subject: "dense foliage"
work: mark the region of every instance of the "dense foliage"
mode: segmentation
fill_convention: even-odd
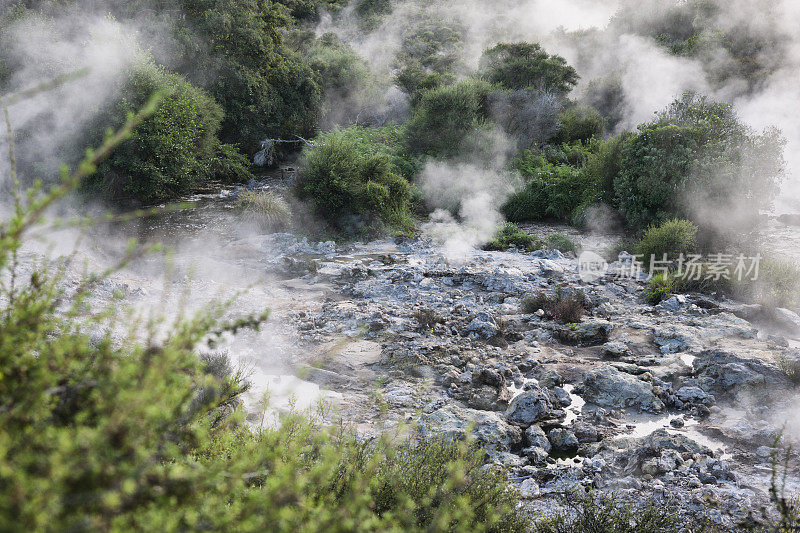
[[[692,219],[702,225],[712,223],[720,212],[736,213],[737,220],[724,220],[726,226],[740,230],[752,226],[760,210],[770,206],[777,192],[777,186],[783,176],[782,140],[777,132],[771,130],[757,135],[741,123],[730,105],[688,94],[677,100],[653,122],[640,126],[637,134],[626,143],[621,171],[614,181],[614,189],[621,211],[631,225],[641,228],[674,216]]]
[[[146,62],[131,72],[122,91],[126,96],[106,113],[121,118],[139,109],[155,93],[165,94],[157,109],[100,167],[97,173],[83,183],[85,190],[105,197],[118,204],[128,204],[132,202],[155,203],[179,197],[198,185],[215,178],[240,181],[250,178],[247,161],[232,147],[221,144],[217,137],[223,115],[221,107],[203,91],[194,87],[182,77]]]
[[[492,83],[498,84],[508,89],[533,89],[541,91],[550,91],[560,95],[567,95],[576,84],[579,78],[574,68],[568,65],[563,57],[549,54],[537,43],[516,42],[518,43],[501,43],[487,50],[482,59],[482,71],[485,78]]]
[[[385,227],[400,231],[409,230],[413,223],[410,212],[411,189],[407,180],[397,172],[389,155],[382,153],[364,153],[356,142],[345,132],[333,132],[318,140],[319,145],[307,149],[304,155],[304,172],[297,186],[300,197],[309,199],[318,214],[338,229],[372,233]]]

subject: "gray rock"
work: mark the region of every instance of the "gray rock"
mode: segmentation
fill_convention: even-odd
[[[784,308],[776,308],[774,311],[774,322],[780,327],[792,332],[800,331],[800,316],[794,312]]]
[[[657,398],[653,391],[652,384],[609,367],[587,372],[578,392],[587,402],[606,407],[621,408],[634,407],[644,411],[655,412],[661,412],[664,408],[663,402]]]
[[[553,406],[549,395],[537,386],[520,394],[513,399],[506,412],[506,419],[511,423],[521,427],[528,427],[538,422],[552,418],[554,414]]]
[[[523,498],[534,498],[539,496],[541,491],[539,486],[534,479],[529,478],[523,481],[520,485],[518,490],[520,494]]]
[[[553,449],[563,452],[572,452],[576,451],[579,445],[579,442],[575,434],[568,430],[563,428],[553,428],[548,434],[548,438]]]
[[[541,448],[547,453],[549,453],[551,449],[551,444],[545,433],[540,426],[532,425],[525,430],[525,441],[527,442],[528,446]]]
[[[716,402],[714,396],[699,388],[694,386],[683,386],[675,392],[678,399],[685,403],[701,403],[707,405],[714,405]]]
[[[451,405],[439,409],[429,414],[423,414],[420,418],[419,432],[424,439],[442,435],[449,439],[458,440],[465,439],[470,425],[475,424],[472,433],[476,439],[490,455],[505,452],[507,453],[522,443],[522,433],[521,429],[506,422],[500,414],[456,407]]]
[[[471,333],[480,338],[487,339],[491,339],[499,334],[499,329],[493,318],[486,313],[480,312],[476,316],[465,329],[466,332]]]
[[[555,387],[551,390],[555,396],[557,400],[559,405],[563,407],[566,407],[572,404],[572,399],[569,394],[566,390],[560,387]]]
[[[616,359],[628,356],[631,352],[627,345],[620,341],[611,341],[606,343],[602,347],[602,357],[609,359]]]
[[[610,322],[603,320],[590,320],[576,325],[572,327],[564,326],[558,327],[555,331],[556,338],[566,344],[578,346],[592,346],[602,344],[608,341],[608,338],[613,326]]]

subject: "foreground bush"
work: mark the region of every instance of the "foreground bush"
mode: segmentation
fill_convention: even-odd
[[[365,154],[356,143],[340,132],[321,138],[317,147],[307,148],[304,154],[303,172],[296,189],[299,196],[310,201],[318,214],[334,227],[345,232],[378,232],[386,228],[396,231],[410,231],[414,225],[410,210],[411,189],[407,180],[393,171],[390,156],[383,154]]]

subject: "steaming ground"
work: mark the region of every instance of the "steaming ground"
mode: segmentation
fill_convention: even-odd
[[[118,243],[131,234],[177,246],[170,276],[164,281],[164,258],[142,257],[102,287],[101,294],[119,292],[137,308],[189,313],[239,292],[234,314],[271,308],[272,315],[263,333],[245,335],[222,347],[248,374],[253,386],[244,403],[253,426],[269,425],[287,410],[309,410],[331,423],[341,420],[366,435],[401,429],[406,423],[424,434],[462,435],[471,422],[490,459],[509,468],[509,482],[520,487],[532,511],[551,512],[558,504],[556,495],[582,486],[613,493],[633,503],[675,501],[685,515],[702,515],[727,528],[770,506],[768,492],[775,441],[783,433],[785,444],[800,443],[795,417],[800,395],[776,365],[779,358],[800,358],[800,317],[786,310],[780,322],[768,321],[752,306],[694,295],[670,300],[654,308],[643,301],[643,281],[615,279],[613,272],[591,284],[579,280],[576,260],[553,251],[531,253],[485,252],[464,246],[453,262],[449,248],[426,237],[345,245],[311,242],[295,234],[270,234],[242,224],[225,192],[201,199],[199,208],[116,228],[112,238]],[[521,298],[540,290],[553,293],[558,286],[584,290],[593,304],[588,315],[574,328],[520,310]],[[583,234],[561,226],[536,225],[526,228],[534,234],[567,231],[586,248],[604,252],[620,238],[616,233]],[[797,454],[791,455],[788,491],[800,490]],[[94,229],[84,240],[81,256],[114,246],[92,242]],[[774,222],[770,230],[799,240],[800,232]],[[422,326],[420,310],[430,310],[437,319]],[[113,263],[114,257],[94,255],[95,266]],[[263,185],[280,190],[286,183],[271,181]]]

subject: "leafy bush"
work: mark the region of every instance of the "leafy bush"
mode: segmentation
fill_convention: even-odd
[[[560,233],[556,233],[548,236],[545,240],[545,247],[557,250],[563,253],[569,253],[567,252],[577,253],[579,249],[578,245],[567,236]]]
[[[511,90],[526,89],[532,89],[540,91],[552,92],[562,96],[570,92],[577,83],[579,77],[575,69],[569,66],[563,57],[555,55],[550,55],[537,43],[517,42],[519,43],[501,43],[485,51],[481,63],[481,72],[483,77],[490,82]]]
[[[203,91],[194,87],[182,77],[146,62],[133,69],[122,90],[124,98],[103,116],[123,116],[140,108],[153,94],[161,92],[167,93],[155,112],[101,165],[96,174],[84,182],[84,190],[99,194],[117,204],[141,203],[148,204],[176,199],[198,185],[217,176],[239,181],[251,176],[244,159],[233,146],[221,145],[217,137],[223,114],[222,109]],[[97,122],[105,123],[102,116]]]
[[[651,226],[645,233],[642,239],[637,245],[635,253],[643,256],[643,261],[646,267],[650,267],[652,257],[657,261],[661,261],[666,254],[668,261],[677,262],[681,254],[688,255],[697,248],[697,239],[698,227],[688,220],[673,219],[656,226]]]
[[[397,54],[395,67],[398,71],[396,81],[399,87],[410,96],[412,104],[416,105],[424,94],[428,91],[452,84],[456,81],[455,72],[460,63],[465,29],[457,22],[443,20],[428,14],[423,11],[409,21],[409,27],[404,31],[403,40]]]
[[[471,152],[468,139],[475,129],[484,127],[487,115],[487,97],[493,89],[488,83],[476,80],[467,80],[453,85],[426,92],[416,107],[413,115],[406,125],[406,136],[409,149],[415,153],[444,158]]]
[[[800,385],[800,358],[781,355],[776,360],[778,367],[781,371],[790,381],[796,385]]]
[[[282,198],[268,191],[250,191],[246,190],[239,193],[236,202],[237,206],[243,213],[245,217],[255,222],[265,229],[273,230],[286,229],[291,225],[291,211],[287,202]]]
[[[536,152],[527,151],[511,164],[527,179],[524,189],[511,196],[501,209],[505,217],[511,222],[524,222],[550,219],[571,222],[573,214],[577,208],[588,203],[592,203],[597,195],[595,182],[580,169],[566,163],[553,164]]]
[[[601,138],[604,128],[604,119],[597,110],[592,107],[583,105],[576,105],[567,109],[559,115],[559,120],[561,124],[561,128],[556,137],[556,142],[561,143],[571,143],[577,141],[588,141],[593,138]]]
[[[380,231],[386,226],[396,231],[409,231],[414,225],[409,209],[411,189],[407,180],[393,171],[391,159],[386,154],[371,154],[362,152],[357,144],[339,131],[324,137],[316,147],[305,149],[303,159],[303,172],[296,189],[300,197],[311,200],[316,212],[339,230]]]
[[[516,225],[512,223],[506,223],[497,233],[493,239],[482,248],[488,251],[503,251],[507,250],[513,246],[520,250],[527,251],[533,251],[541,248],[541,242],[538,238],[523,231]]]
[[[674,217],[688,218],[704,228],[722,234],[733,231],[742,233],[751,230],[760,210],[769,206],[777,193],[777,186],[783,175],[783,141],[777,131],[770,130],[757,135],[741,123],[730,105],[713,102],[703,97],[687,95],[676,101],[653,122],[639,127],[639,133],[626,143],[621,171],[613,183],[619,207],[630,225],[640,228]],[[721,221],[718,213],[730,213]]]
[[[655,305],[677,293],[681,292],[681,283],[679,279],[668,273],[661,273],[652,277],[648,283],[648,287],[646,291],[646,299],[648,303]]]
[[[609,139],[596,142],[595,149],[588,155],[584,169],[587,176],[597,183],[597,187],[602,201],[613,207],[617,206],[617,200],[614,190],[614,179],[622,172],[624,151],[626,144],[633,135],[629,132],[625,132]]]

